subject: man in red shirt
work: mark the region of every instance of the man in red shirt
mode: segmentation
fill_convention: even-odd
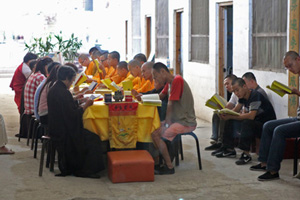
[[[29,62],[32,60],[37,59],[37,55],[36,55],[32,53],[28,53],[24,56],[23,61],[23,63],[19,65],[17,69],[15,70],[10,86],[15,92],[15,96],[14,100],[16,104],[18,107],[19,113],[22,114],[21,111],[21,101],[22,91],[27,79],[31,73],[31,69],[29,67]]]
[[[172,141],[178,134],[191,132],[191,131],[195,130],[197,123],[194,109],[194,105],[193,96],[189,87],[185,80],[179,75],[173,76],[169,71],[167,67],[162,63],[159,62],[154,64],[152,72],[154,81],[161,84],[166,86],[159,95],[160,99],[164,99],[167,95],[169,96],[166,114],[165,122],[162,122],[161,127],[152,133],[152,137],[154,145],[158,148],[163,157],[165,161],[165,165],[156,170],[156,174],[174,174],[175,172],[174,168],[171,161],[166,145],[162,138]]]

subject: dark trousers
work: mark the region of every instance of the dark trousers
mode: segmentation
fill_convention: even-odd
[[[269,121],[265,123],[263,127],[263,131],[260,144],[259,156],[258,160],[261,162],[267,163],[267,169],[273,171],[280,171],[280,164],[283,158],[286,142],[286,138],[293,138],[300,137],[300,121],[296,118],[285,118],[287,119],[273,120]]]
[[[245,119],[247,120],[245,120],[240,121],[236,120],[227,120],[225,123],[225,128],[223,136],[223,146],[227,148],[232,149],[234,148],[234,138],[235,132],[238,132],[240,136],[238,147],[242,150],[246,151],[250,151],[250,149],[251,143],[253,138],[256,137],[260,138],[261,136],[262,131],[263,123],[258,121]]]

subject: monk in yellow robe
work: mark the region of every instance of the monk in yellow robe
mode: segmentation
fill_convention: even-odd
[[[86,67],[85,74],[87,75],[91,75],[95,76],[94,75],[96,72],[96,67],[94,66],[94,62],[90,61],[89,57],[87,56],[89,55],[84,54],[80,54],[78,58],[78,63],[79,61],[80,65]]]

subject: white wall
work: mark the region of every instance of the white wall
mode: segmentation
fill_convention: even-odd
[[[209,26],[209,64],[204,64],[188,61],[190,44],[190,0],[169,0],[169,57],[171,62],[171,66],[174,66],[175,36],[175,11],[179,9],[183,9],[182,17],[183,21],[182,28],[182,32],[183,70],[184,78],[188,83],[194,95],[195,109],[197,117],[211,122],[212,110],[204,105],[206,100],[210,98],[217,90],[217,76],[218,54],[218,3],[227,2],[231,2],[226,0],[209,0],[209,11],[210,9],[209,18],[210,19]],[[282,118],[287,117],[287,96],[282,98],[269,90],[266,89],[266,85],[269,85],[275,79],[287,84],[288,77],[286,73],[280,73],[265,71],[253,70],[249,69],[250,64],[251,40],[251,0],[233,0],[233,73],[239,76],[243,75],[245,72],[250,71],[254,73],[260,86],[265,89],[275,109],[278,118]],[[141,25],[142,47],[142,52],[145,53],[145,16],[151,16],[152,22],[152,50],[155,50],[155,0],[141,0]],[[127,17],[129,20],[129,54],[131,51],[131,17]],[[127,12],[131,15],[131,7]],[[165,62],[164,59],[159,61]]]

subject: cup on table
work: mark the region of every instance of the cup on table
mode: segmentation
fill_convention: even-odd
[[[112,102],[112,94],[104,94],[104,101],[107,102]]]
[[[125,102],[132,102],[132,96],[130,95],[125,95]]]

